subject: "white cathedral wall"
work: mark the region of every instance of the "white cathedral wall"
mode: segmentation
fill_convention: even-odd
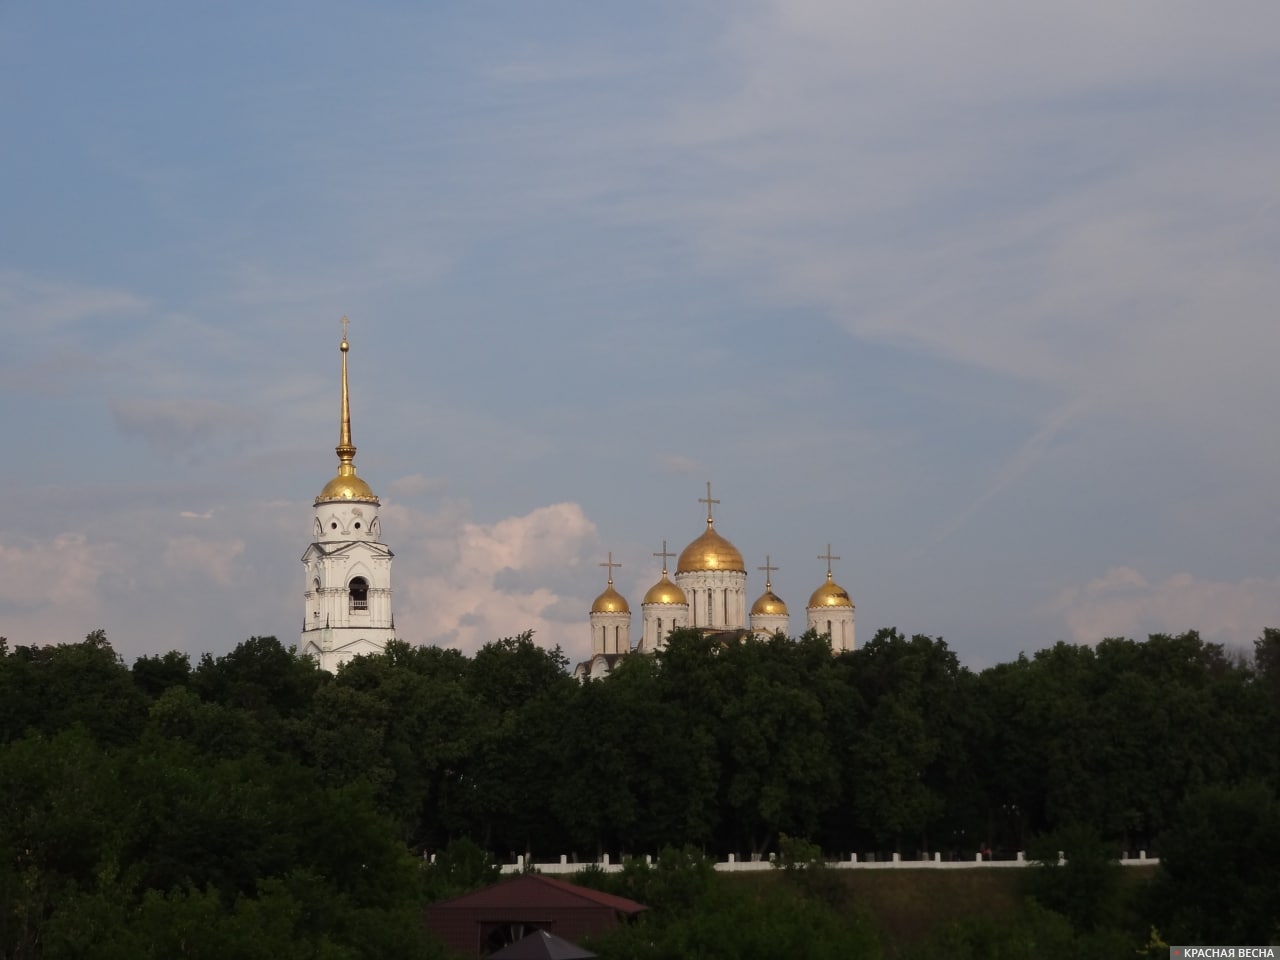
[[[593,655],[631,652],[630,635],[630,622],[631,618],[629,613],[619,613],[597,612],[590,615],[591,638],[592,642],[591,650]]]
[[[746,609],[745,596],[746,574],[740,571],[717,570],[713,571],[699,571],[679,572],[672,578],[690,600],[690,621],[692,626],[720,629],[740,629],[746,626]]]
[[[821,635],[829,635],[833,654],[855,650],[855,624],[854,609],[850,607],[833,607],[823,606],[808,609],[808,626]]]
[[[751,616],[751,628],[753,632],[763,636],[771,636],[778,632],[782,632],[785,636],[789,632],[789,617],[784,615],[773,615],[761,614]]]
[[[689,609],[687,605],[654,603],[642,605],[642,637],[636,652],[653,653],[665,647],[667,637],[673,629],[689,626]]]

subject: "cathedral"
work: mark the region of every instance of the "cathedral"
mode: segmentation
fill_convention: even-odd
[[[645,594],[641,603],[641,636],[633,648],[631,641],[631,609],[626,599],[614,588],[612,574],[615,563],[611,552],[604,566],[609,570],[606,588],[594,601],[590,610],[591,658],[576,665],[574,676],[580,679],[605,677],[622,657],[630,653],[654,653],[662,648],[672,629],[691,627],[709,633],[770,635],[789,632],[789,611],[784,601],[773,592],[771,578],[774,568],[768,556],[762,569],[766,575],[765,590],[746,612],[746,567],[741,553],[715,529],[710,483],[701,502],[707,505],[706,529],[679,554],[674,575],[669,577],[667,561],[672,555],[664,542],[662,551],[653,555],[663,559],[662,576]],[[806,609],[807,627],[829,638],[833,654],[854,650],[854,606],[846,590],[834,582],[831,564],[836,559],[829,546],[821,558],[827,561],[826,580],[811,595]]]
[[[381,653],[395,636],[390,579],[392,552],[380,539],[379,500],[367,483],[357,476],[354,460],[356,449],[352,442],[348,378],[348,343],[345,316],[341,352],[341,410],[337,473],[315,499],[311,543],[302,557],[305,573],[304,616],[298,652],[314,658],[323,669],[336,673],[339,666],[357,655]]]
[[[396,635],[391,600],[391,550],[382,542],[378,510],[380,501],[368,484],[357,476],[352,438],[348,376],[349,345],[344,317],[341,343],[341,406],[337,472],[315,498],[311,542],[302,557],[304,569],[304,615],[298,650],[332,673],[356,655],[381,653]],[[577,665],[573,674],[580,679],[606,677],[621,657],[634,653],[651,654],[663,648],[672,629],[691,628],[714,634],[769,636],[790,631],[788,606],[772,591],[771,574],[776,568],[766,556],[764,593],[746,610],[746,567],[741,553],[715,529],[710,483],[706,484],[707,528],[678,555],[674,576],[668,573],[667,560],[674,556],[663,541],[661,578],[642,597],[641,638],[632,646],[630,605],[613,586],[613,554],[602,565],[608,569],[607,586],[590,608],[591,658]],[[854,606],[846,590],[833,581],[831,562],[838,559],[827,546],[827,580],[812,593],[806,610],[807,628],[828,637],[834,654],[854,649]]]

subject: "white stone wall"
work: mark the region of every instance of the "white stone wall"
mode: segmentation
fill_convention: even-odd
[[[313,540],[317,542],[378,541],[380,534],[380,523],[378,515],[378,505],[374,503],[345,501],[326,501],[316,505],[313,523]]]
[[[654,653],[665,647],[667,638],[672,630],[689,626],[689,606],[684,604],[671,604],[651,603],[642,605],[642,636],[636,652]]]
[[[751,618],[751,628],[754,633],[763,636],[771,636],[780,631],[785,635],[789,635],[789,616],[782,614],[753,614]]]
[[[855,650],[855,612],[852,606],[824,606],[807,608],[808,626],[819,634],[829,636],[833,654]]]
[[[697,628],[708,628],[724,630],[743,629],[746,625],[746,573],[739,571],[717,570],[677,572],[673,579],[689,600],[690,625]]]
[[[631,617],[630,613],[611,612],[592,612],[590,616],[591,642],[592,655],[602,654],[631,653],[630,634]]]

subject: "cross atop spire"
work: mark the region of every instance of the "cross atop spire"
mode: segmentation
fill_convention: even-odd
[[[827,562],[827,573],[828,579],[832,579],[832,572],[831,565],[832,561],[841,559],[841,557],[831,554],[831,546],[828,542],[825,555],[818,555],[818,559],[825,559]]]
[[[712,505],[721,503],[720,499],[713,499],[711,495],[711,482],[707,481],[706,486],[708,495],[704,498],[699,498],[699,502],[707,504],[708,514],[707,520],[708,526],[713,525],[713,520]]]
[[[600,566],[607,567],[609,571],[608,578],[608,585],[612,586],[613,582],[612,577],[612,570],[615,566],[619,568],[623,565],[621,563],[612,561],[612,554],[610,550],[607,562],[598,564]]]
[[[660,553],[656,552],[652,554],[656,557],[662,557],[663,563],[662,572],[663,576],[667,576],[667,564],[666,562],[669,557],[674,557],[677,555],[667,550],[667,541],[664,539],[662,543],[662,550]]]
[[[756,569],[766,572],[766,590],[771,590],[771,573],[776,570],[781,569],[772,565],[770,557],[767,553],[766,558],[766,564]]]
[[[343,341],[347,341],[347,331],[349,320],[345,315],[341,318],[341,322],[343,329]]]

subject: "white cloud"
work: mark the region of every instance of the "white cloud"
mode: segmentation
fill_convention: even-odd
[[[398,634],[411,642],[447,645],[472,653],[485,643],[531,629],[542,646],[562,645],[573,657],[586,642],[586,601],[572,594],[585,551],[595,546],[596,528],[576,503],[559,503],[490,524],[473,523],[455,512],[428,514],[400,506],[383,510],[384,530],[398,557],[393,568],[393,592]],[[581,624],[562,622],[557,613],[566,607],[582,610]]]
[[[1152,633],[1177,633],[1198,629],[1205,640],[1246,649],[1265,627],[1280,626],[1280,579],[1249,578],[1236,582],[1218,582],[1198,579],[1188,573],[1178,573],[1154,584],[1132,567],[1117,567],[1084,585],[1063,590],[1054,609],[1065,621],[1071,638],[1077,643],[1093,643],[1111,636],[1140,638]]]
[[[44,542],[30,541],[22,545],[0,542],[0,602],[19,608],[59,605],[76,606],[93,600],[99,579],[111,561],[114,551],[111,546],[91,543],[83,535],[65,534]]]
[[[164,564],[167,569],[197,576],[227,586],[232,581],[235,562],[245,550],[244,540],[214,541],[206,540],[193,536],[182,536],[168,540],[164,554]]]

